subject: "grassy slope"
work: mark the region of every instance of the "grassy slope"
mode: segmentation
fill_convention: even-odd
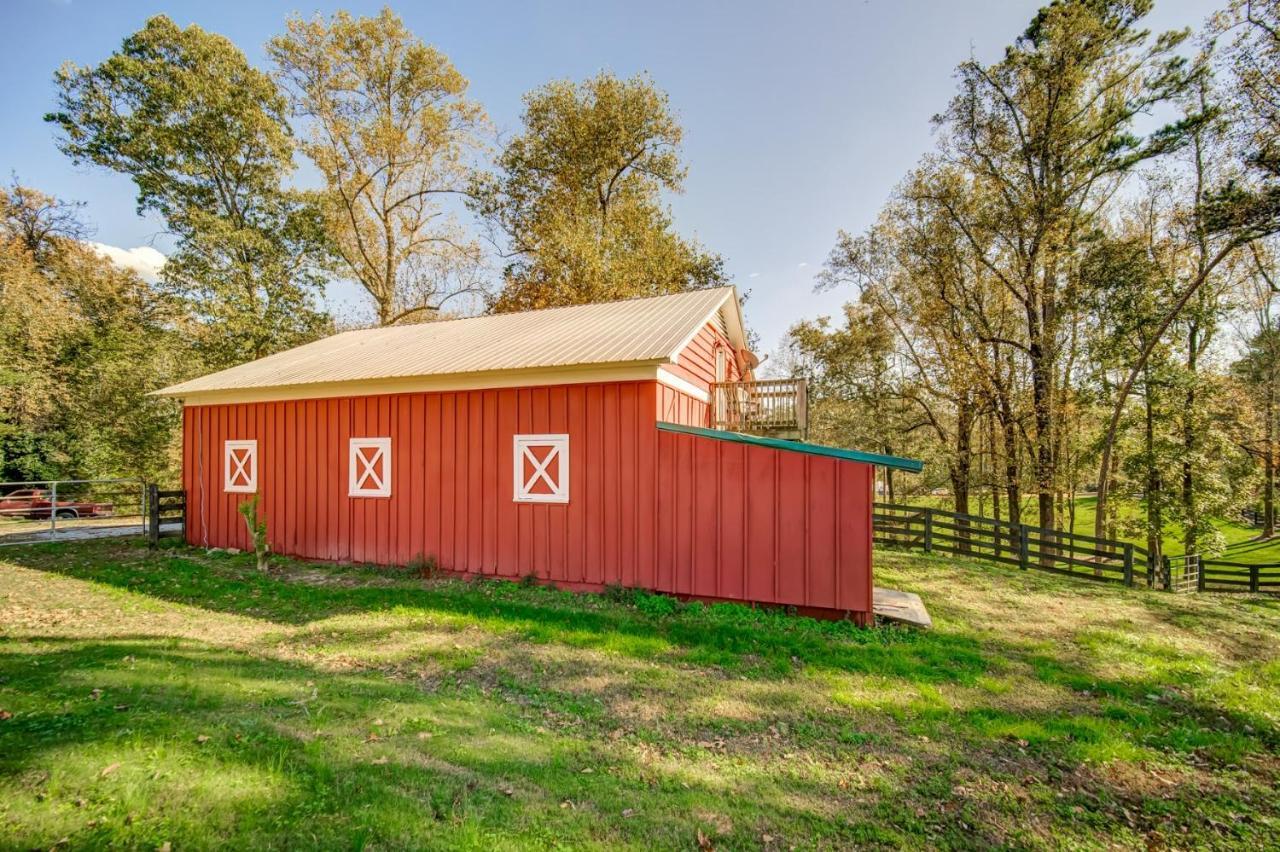
[[[681,607],[656,596],[581,596],[507,583],[426,582],[386,573],[285,564],[267,578],[253,573],[249,559],[175,549],[154,554],[121,541],[0,550],[0,847],[98,846],[249,847],[695,847],[700,833],[720,848],[811,846],[1262,847],[1280,835],[1280,600],[1127,591],[901,554],[879,554],[878,583],[921,592],[938,624],[928,635],[809,621],[733,607]]]
[[[1226,549],[1221,553],[1213,554],[1212,558],[1249,564],[1280,563],[1280,538],[1259,541],[1260,530],[1232,520],[1218,519],[1213,523],[1223,533],[1227,543]],[[1087,535],[1094,535],[1096,496],[1077,497],[1075,518],[1072,531]],[[1180,529],[1169,527],[1163,538],[1164,552],[1171,556],[1183,555],[1185,551]],[[950,498],[922,497],[909,501],[914,505],[926,505],[948,510],[953,508]],[[1029,500],[1023,511],[1023,522],[1035,523],[1036,506]],[[1139,510],[1131,505],[1123,509],[1124,518],[1135,518]],[[1124,538],[1145,547],[1145,537],[1131,535]],[[970,507],[973,514],[983,514],[976,499]],[[986,514],[990,514],[988,504]]]

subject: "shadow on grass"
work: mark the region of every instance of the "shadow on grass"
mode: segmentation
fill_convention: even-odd
[[[299,581],[299,565],[290,564],[269,575],[257,573],[248,555],[205,558],[200,552],[174,548],[151,552],[135,545],[101,541],[10,549],[4,558],[21,566],[112,586],[167,601],[300,627],[335,616],[409,611],[479,626],[499,635],[514,635],[526,641],[602,650],[638,659],[676,659],[690,664],[718,666],[750,678],[783,678],[802,666],[844,672],[883,675],[930,683],[971,683],[1000,662],[989,657],[978,639],[955,633],[922,633],[893,628],[860,629],[846,622],[826,622],[731,604],[675,606],[662,599],[673,611],[654,614],[622,601],[500,580],[426,582],[398,572],[305,565],[306,572],[330,572],[335,579],[374,579],[378,582],[331,584]]]
[[[694,846],[697,830],[716,831],[692,812],[721,813],[724,790],[713,779],[701,782],[642,767],[620,750],[603,755],[597,745],[542,730],[518,710],[470,689],[431,694],[375,675],[340,674],[223,651],[200,643],[136,638],[84,643],[40,637],[29,640],[55,650],[18,654],[0,647],[0,678],[21,685],[26,705],[0,726],[0,786],[21,797],[21,808],[0,832],[21,847],[54,846],[66,835],[77,845],[155,846],[173,840],[247,848],[486,847],[517,836],[539,845],[553,840],[674,848]],[[756,817],[797,836],[848,838],[849,827],[842,819],[814,821],[820,787],[801,782],[787,785],[787,795],[767,784],[746,807],[751,815],[722,839],[736,845],[751,845]]]
[[[830,777],[793,771],[763,755],[730,756],[722,766],[705,750],[652,765],[577,728],[561,733],[542,730],[536,709],[514,707],[472,689],[426,691],[371,673],[337,673],[221,649],[199,642],[137,637],[85,642],[32,636],[30,651],[0,646],[0,679],[21,689],[23,706],[0,727],[0,789],[9,788],[18,809],[0,833],[22,847],[50,846],[66,835],[77,845],[155,845],[174,840],[251,847],[484,846],[518,837],[536,845],[552,843],[690,847],[701,830],[725,847],[756,847],[762,830],[780,841],[978,847],[1039,845],[1056,836],[1121,843],[1165,822],[1174,806],[1198,817],[1185,841],[1215,837],[1204,821],[1248,806],[1240,777],[1224,778],[1221,786],[1180,787],[1158,800],[1121,781],[1088,772],[1084,767],[1130,748],[1183,750],[1181,727],[1162,716],[1174,707],[1094,715],[1056,706],[1030,713],[916,708],[912,725],[943,725],[954,734],[945,738],[897,736],[863,753],[902,766],[865,795],[832,786]],[[1002,785],[1023,775],[1049,794],[1024,800],[1001,793]],[[1238,823],[1225,829],[1233,842],[1256,840],[1259,826]],[[957,795],[975,776],[999,782]],[[853,767],[860,749],[845,749]]]

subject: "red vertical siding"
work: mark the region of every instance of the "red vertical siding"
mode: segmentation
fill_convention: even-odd
[[[657,583],[658,590],[685,593],[680,578],[690,558],[693,574],[698,578],[692,594],[863,613],[870,612],[872,596],[871,529],[872,467],[864,464],[676,433],[660,432],[658,481],[677,495],[689,494],[698,523],[670,525],[671,540],[660,548],[659,578],[671,571],[677,579],[670,587]],[[718,537],[718,546],[708,549],[705,539]],[[676,499],[678,512],[684,501]]]
[[[223,492],[223,441],[258,440],[258,488],[274,551],[309,558],[404,565],[418,555],[435,557],[445,570],[513,577],[529,575],[582,588],[619,584],[696,597],[753,601],[851,612],[864,621],[871,607],[871,467],[857,463],[658,430],[656,424],[672,391],[654,382],[600,384],[187,407],[184,413],[184,474],[190,509],[187,540],[196,545],[248,548],[248,535],[235,507],[248,495]],[[519,504],[513,501],[513,436],[524,432],[570,435],[570,498],[567,504]],[[351,437],[392,438],[391,497],[348,497],[348,444]]]
[[[683,425],[702,427],[711,427],[710,406],[707,402],[665,385],[659,385],[657,394],[658,406],[657,405],[658,420]]]

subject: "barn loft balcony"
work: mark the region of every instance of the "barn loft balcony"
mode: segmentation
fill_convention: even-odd
[[[807,437],[807,382],[803,379],[776,379],[754,381],[713,383],[713,424],[716,429],[788,439],[803,440]]]

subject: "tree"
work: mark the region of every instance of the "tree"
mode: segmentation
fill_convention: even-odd
[[[508,262],[504,271],[504,288],[491,307],[498,311],[538,308],[718,286],[725,283],[722,260],[676,234],[660,194],[680,191],[686,172],[678,154],[683,132],[670,109],[667,97],[644,75],[624,80],[606,72],[582,82],[555,81],[525,95],[524,130],[507,144],[498,158],[498,174],[476,181],[474,208],[506,242]]]
[[[160,213],[178,243],[162,274],[168,290],[190,300],[198,325],[200,349],[210,367],[219,367],[294,346],[318,336],[328,327],[327,317],[314,307],[324,281],[325,244],[314,204],[303,194],[286,190],[282,184],[293,166],[285,101],[269,77],[253,68],[231,41],[193,25],[181,30],[168,17],[156,16],[124,41],[120,49],[96,67],[79,67],[69,63],[57,72],[58,109],[45,117],[60,129],[59,147],[77,163],[88,162],[129,175],[136,185],[138,210]]]
[[[481,292],[479,246],[465,238],[441,200],[466,191],[471,171],[467,158],[477,145],[477,132],[486,123],[481,107],[466,98],[467,81],[442,53],[418,40],[388,7],[374,18],[357,18],[340,11],[330,19],[290,17],[285,34],[272,39],[267,50],[277,66],[277,76],[290,93],[293,113],[309,122],[309,132],[300,146],[323,175],[325,224],[346,269],[374,300],[379,324],[390,325],[407,318],[430,318],[456,299]]]
[[[872,448],[896,455],[930,451],[928,443],[919,439],[913,426],[919,417],[902,398],[901,383],[895,365],[895,341],[886,319],[870,303],[858,302],[844,305],[843,324],[836,325],[827,317],[797,323],[789,329],[784,354],[791,377],[803,377],[809,382],[809,438],[819,443],[856,448]],[[892,471],[885,469],[885,487],[890,502],[895,498]]]
[[[1043,8],[1001,61],[988,67],[971,60],[959,67],[960,91],[938,122],[944,134],[941,157],[973,180],[985,205],[971,213],[952,210],[945,198],[932,199],[951,213],[977,250],[982,263],[1019,305],[1022,319],[1018,345],[1025,348],[1032,391],[1031,441],[1041,527],[1054,528],[1061,424],[1059,408],[1064,355],[1070,331],[1071,271],[1081,239],[1094,227],[1121,179],[1137,164],[1173,149],[1185,136],[1186,122],[1163,128],[1144,138],[1133,134],[1134,118],[1182,92],[1188,84],[1187,63],[1174,52],[1187,33],[1168,33],[1151,40],[1137,25],[1150,8],[1149,0],[1061,0]]]
[[[19,185],[0,198],[0,332],[0,479],[119,477],[162,478],[176,467],[173,451],[179,415],[172,401],[150,397],[146,394],[189,369],[185,340],[189,324],[179,301],[159,293],[131,272],[118,268],[69,234],[84,233],[75,206]],[[44,235],[33,245],[30,234]]]
[[[1111,452],[1127,396],[1161,337],[1202,297],[1202,291],[1223,264],[1229,262],[1240,249],[1280,231],[1280,113],[1274,97],[1280,93],[1280,4],[1272,1],[1234,0],[1228,10],[1214,20],[1213,31],[1219,38],[1235,30],[1235,38],[1219,59],[1231,82],[1236,106],[1231,118],[1240,174],[1230,175],[1215,186],[1202,186],[1197,196],[1195,217],[1199,260],[1158,322],[1147,346],[1136,357],[1119,389],[1104,435],[1098,481],[1099,530],[1107,496]]]
[[[1275,312],[1275,248],[1263,242],[1252,245],[1248,262],[1254,330],[1247,340],[1243,356],[1232,365],[1232,371],[1248,391],[1245,399],[1256,415],[1254,428],[1242,443],[1243,447],[1260,462],[1262,467],[1263,539],[1273,538],[1276,533],[1276,479],[1280,469],[1280,319]]]
[[[18,241],[35,258],[44,260],[58,238],[83,239],[90,233],[79,218],[83,204],[61,200],[20,184],[15,174],[7,192],[0,192],[0,216],[7,234]]]

